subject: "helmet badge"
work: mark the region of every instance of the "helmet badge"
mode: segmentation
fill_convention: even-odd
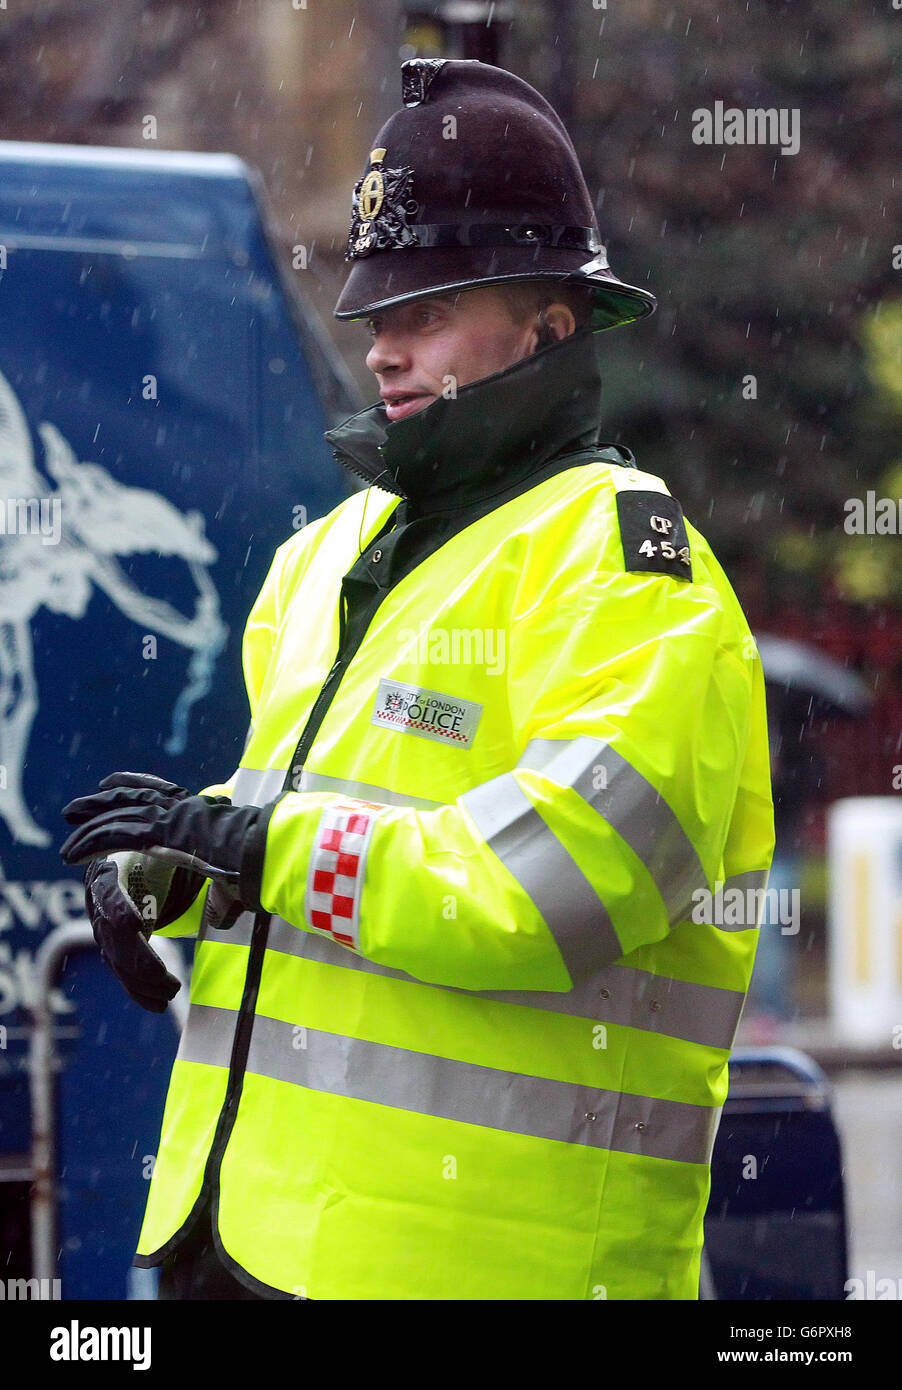
[[[399,248],[418,244],[417,234],[408,224],[408,218],[416,214],[419,206],[410,194],[413,171],[409,166],[396,169],[385,169],[386,148],[375,148],[370,155],[370,169],[354,187],[348,248],[345,261],[369,255],[373,250]]]
[[[360,214],[362,218],[369,219],[376,217],[382,205],[384,197],[384,178],[381,166],[387,151],[383,148],[371,151],[370,162],[372,167],[362,181],[358,198]]]

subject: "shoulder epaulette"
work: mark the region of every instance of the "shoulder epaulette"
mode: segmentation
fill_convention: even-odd
[[[692,581],[692,569],[688,538],[681,506],[678,500],[671,495],[659,478],[631,467],[612,469],[611,479],[615,489],[625,569],[629,571],[642,571],[665,573],[687,581]]]

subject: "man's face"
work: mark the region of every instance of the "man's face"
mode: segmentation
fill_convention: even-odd
[[[432,295],[378,311],[367,321],[373,341],[365,362],[377,377],[390,422],[424,409],[443,393],[451,395],[462,386],[494,374],[533,353],[537,341],[536,316],[516,322],[505,300],[490,285],[447,295]]]

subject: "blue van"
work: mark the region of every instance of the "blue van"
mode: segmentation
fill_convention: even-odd
[[[245,620],[276,548],[297,528],[331,510],[355,488],[323,439],[324,431],[361,406],[353,382],[303,298],[304,271],[280,273],[258,175],[236,157],[0,142],[0,887],[0,1239],[8,1277],[48,1276],[51,1246],[62,1252],[52,1269],[65,1298],[125,1298],[140,1272],[130,1271],[177,1033],[178,1011],[151,1017],[127,998],[100,959],[86,926],[81,881],[56,855],[66,831],[59,808],[114,769],[149,770],[196,790],[231,773],[248,725],[239,651]],[[50,1034],[28,1096],[32,1012],[44,1007]]]

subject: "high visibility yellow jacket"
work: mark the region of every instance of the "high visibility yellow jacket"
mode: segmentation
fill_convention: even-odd
[[[325,1299],[695,1299],[712,1147],[727,1084],[727,1062],[753,966],[760,899],[774,846],[763,673],[744,615],[716,559],[660,479],[636,469],[628,452],[598,444],[598,365],[583,333],[386,429],[382,406],[370,407],[328,436],[347,463],[372,483],[281,546],[247,623],[243,658],[253,726],[236,775],[213,790],[267,808],[259,844],[261,913],[225,914],[205,891],[166,935],[197,935],[189,1017],[175,1063],[136,1264],[156,1265],[179,1243],[209,1196],[220,1258],[244,1285],[273,1297]],[[709,898],[716,884],[749,890],[746,920],[723,925]]]

